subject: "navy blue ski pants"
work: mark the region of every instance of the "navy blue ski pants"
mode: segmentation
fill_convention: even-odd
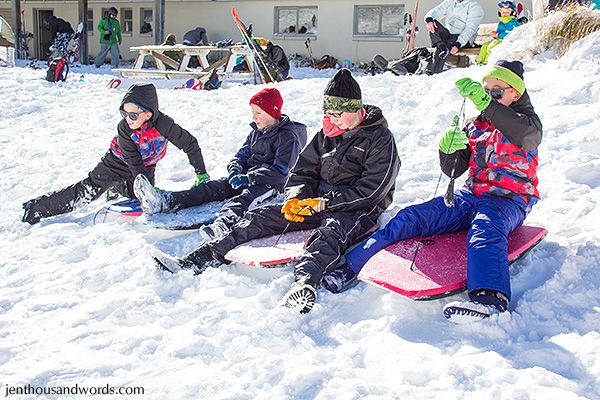
[[[442,196],[424,203],[407,207],[399,212],[383,229],[376,232],[358,245],[346,255],[346,261],[353,270],[358,273],[370,258],[379,251],[398,241],[410,238],[434,235],[468,229],[467,242],[467,288],[469,292],[478,289],[493,289],[501,292],[511,299],[508,258],[508,235],[523,223],[525,214],[519,204],[511,199],[486,195],[478,197],[468,190],[463,189],[454,193],[455,205],[450,208],[445,205]]]
[[[218,215],[226,215],[231,211],[240,219],[253,203],[263,201],[268,197],[275,195],[276,191],[269,185],[253,185],[245,188],[237,189],[233,189],[226,178],[222,178],[217,180],[213,180],[184,191],[172,192],[172,206],[178,209],[198,206],[210,202],[227,200]]]

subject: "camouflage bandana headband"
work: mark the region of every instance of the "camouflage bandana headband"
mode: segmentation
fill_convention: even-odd
[[[343,112],[358,112],[363,106],[362,99],[353,99],[328,95],[324,95],[323,106],[323,111],[332,110]]]

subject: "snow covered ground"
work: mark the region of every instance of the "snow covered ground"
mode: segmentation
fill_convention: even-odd
[[[544,139],[540,149],[540,189],[543,199],[533,210],[526,222],[547,227],[549,235],[533,252],[511,267],[513,290],[512,312],[468,327],[446,323],[440,309],[449,299],[415,302],[364,284],[339,296],[320,290],[318,303],[309,315],[300,316],[276,305],[293,280],[291,270],[258,270],[236,264],[208,270],[199,278],[187,273],[172,275],[155,270],[147,253],[153,246],[180,256],[200,243],[197,233],[155,231],[130,219],[92,220],[101,205],[100,201],[71,214],[45,220],[33,227],[19,222],[21,202],[82,179],[107,149],[119,120],[118,107],[125,90],[107,90],[108,69],[77,68],[66,83],[51,84],[43,80],[44,70],[0,68],[0,148],[0,235],[0,372],[3,397],[9,386],[143,386],[146,394],[127,398],[167,399],[600,399],[600,136],[597,129],[600,98],[600,36],[598,32],[580,41],[560,60],[550,50],[527,63],[525,79],[532,101],[544,125]],[[395,205],[402,207],[432,198],[439,173],[436,141],[462,103],[452,83],[463,76],[481,77],[486,67],[473,67],[432,76],[395,77],[389,74],[359,77],[365,102],[381,106],[395,135],[403,166],[397,180]],[[248,99],[259,87],[247,85],[212,92],[159,89],[160,108],[197,137],[212,177],[224,176],[226,163],[249,131],[250,114]],[[297,79],[277,84],[285,100],[284,111],[316,133],[321,119],[321,98],[328,78],[296,69]],[[190,187],[195,177],[184,155],[173,146],[157,170],[157,185],[167,190]],[[29,395],[10,398],[72,398]]]

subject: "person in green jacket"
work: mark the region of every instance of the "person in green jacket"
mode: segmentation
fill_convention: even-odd
[[[119,46],[122,40],[120,24],[117,19],[118,11],[115,7],[111,7],[104,18],[99,21],[98,30],[100,33],[100,41],[101,49],[95,59],[95,65],[98,69],[104,62],[107,54],[110,50],[111,58],[111,64],[113,68],[118,67],[120,62],[120,55]]]

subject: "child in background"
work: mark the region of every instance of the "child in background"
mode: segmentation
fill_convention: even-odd
[[[491,35],[494,39],[483,44],[480,50],[480,52],[475,61],[479,64],[486,64],[492,49],[501,43],[511,30],[521,25],[521,24],[517,19],[517,8],[514,2],[510,0],[501,0],[498,4],[499,9],[498,14],[499,18],[499,22],[496,30],[491,32]]]

